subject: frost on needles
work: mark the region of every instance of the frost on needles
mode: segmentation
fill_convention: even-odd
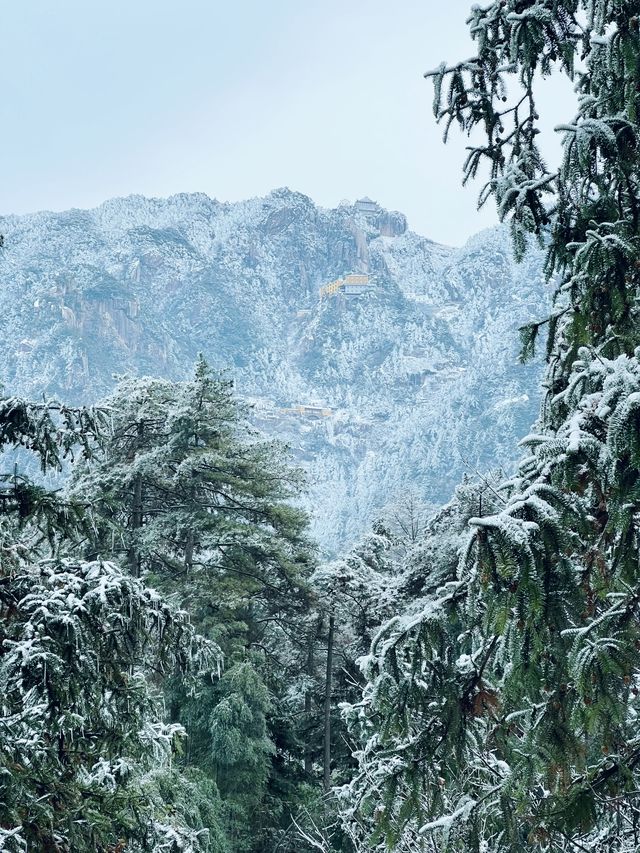
[[[640,644],[639,530],[640,489],[639,202],[640,10],[635,2],[503,1],[472,9],[469,25],[478,50],[472,59],[428,73],[435,81],[435,114],[446,126],[481,132],[485,141],[472,144],[464,169],[465,181],[489,170],[480,201],[495,197],[501,217],[510,222],[516,254],[521,255],[531,234],[547,247],[547,273],[555,282],[556,304],[551,314],[522,331],[529,354],[538,333],[548,331],[545,399],[535,432],[523,441],[524,453],[517,476],[494,487],[491,501],[471,518],[455,576],[415,615],[393,620],[378,637],[366,662],[364,697],[347,711],[360,740],[358,773],[342,793],[345,823],[353,838],[370,849],[408,851],[637,850],[640,836],[637,652]],[[537,79],[555,71],[574,80],[578,113],[558,129],[565,143],[558,171],[549,170],[538,149],[539,119],[535,98]]]

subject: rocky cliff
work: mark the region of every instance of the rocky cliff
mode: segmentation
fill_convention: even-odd
[[[444,501],[464,472],[512,464],[517,440],[537,414],[539,367],[517,365],[517,325],[544,312],[548,296],[535,251],[519,266],[512,261],[507,237],[501,229],[481,233],[460,250],[438,245],[408,230],[405,218],[367,201],[326,211],[304,196],[284,189],[244,202],[224,205],[201,194],[184,194],[161,200],[135,196],[109,201],[94,210],[1,218],[6,247],[0,262],[0,375],[7,389],[34,396],[46,392],[72,402],[92,402],[110,389],[115,373],[158,374],[179,378],[189,371],[199,350],[216,366],[232,370],[240,395],[252,402],[256,426],[291,443],[293,455],[308,469],[314,531],[328,552],[357,537],[376,513],[413,483],[429,502]],[[342,289],[320,299],[320,288],[351,272],[370,277],[357,295]]]

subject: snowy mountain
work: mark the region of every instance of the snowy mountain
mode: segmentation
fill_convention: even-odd
[[[443,502],[464,473],[512,464],[516,442],[537,415],[540,367],[517,364],[517,326],[544,313],[548,299],[538,254],[533,251],[520,266],[513,263],[507,234],[500,228],[481,233],[459,250],[439,245],[408,230],[403,214],[383,210],[367,199],[326,211],[303,195],[281,188],[262,198],[224,205],[201,194],[181,194],[167,199],[127,198],[110,200],[96,209],[4,217],[0,223],[6,246],[0,262],[0,374],[8,390],[37,397],[44,391],[71,402],[93,402],[112,387],[114,373],[151,374],[183,378],[201,350],[214,366],[230,368],[240,395],[252,403],[256,427],[287,441],[309,474],[313,532],[330,552],[359,536],[373,516],[412,482],[430,502]]]

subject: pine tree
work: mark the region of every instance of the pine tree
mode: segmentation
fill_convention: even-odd
[[[157,587],[187,611],[197,628],[219,644],[225,653],[225,675],[192,703],[177,676],[165,685],[171,719],[186,726],[189,737],[184,763],[198,767],[219,785],[225,804],[228,827],[238,851],[258,849],[272,824],[288,820],[286,807],[276,802],[271,790],[303,782],[300,760],[303,748],[285,708],[290,682],[304,666],[302,621],[311,602],[307,579],[314,560],[306,535],[306,515],[292,503],[301,486],[300,476],[288,464],[283,447],[252,434],[228,379],[216,376],[201,358],[190,381],[124,380],[102,407],[112,415],[104,446],[74,470],[71,495],[92,494],[93,531],[85,555],[125,559],[132,574]]]
[[[277,443],[261,440],[249,432],[229,381],[215,376],[202,359],[197,364],[193,380],[179,383],[155,379],[124,380],[102,407],[111,414],[110,432],[103,449],[74,470],[71,494],[91,494],[96,529],[88,552],[126,557],[133,575],[143,575],[178,600],[199,623],[221,625],[228,634],[234,621],[245,644],[252,597],[276,619],[288,607],[303,607],[310,548],[305,536],[306,516],[290,502],[302,486],[298,474],[288,466],[283,450]]]
[[[34,402],[20,398],[0,396],[0,535],[0,558],[9,561],[9,553],[27,549],[33,553],[42,545],[41,553],[46,555],[72,536],[80,537],[86,533],[83,500],[63,499],[59,493],[33,481],[33,475],[37,472],[44,476],[62,471],[65,464],[80,456],[88,456],[99,441],[105,421],[105,413],[98,408],[75,408],[65,406],[55,401]]]
[[[81,502],[71,503],[15,474],[3,477],[0,520],[0,848],[10,851],[45,850],[70,851],[179,849],[196,853],[208,849],[208,823],[215,832],[215,788],[208,809],[202,803],[183,808],[178,801],[187,781],[173,773],[174,793],[168,802],[157,787],[168,777],[172,752],[185,731],[178,725],[165,724],[162,702],[146,673],[179,670],[193,691],[201,685],[199,673],[218,669],[220,657],[218,648],[197,636],[183,615],[170,608],[159,596],[109,562],[77,560],[56,556],[88,528]],[[0,450],[21,448],[38,456],[44,473],[78,450],[88,455],[100,437],[101,413],[69,409],[54,403],[34,404],[11,397],[0,400]]]
[[[116,845],[121,840],[154,851],[171,832],[193,851],[206,850],[206,833],[200,824],[190,828],[165,805],[154,809],[145,790],[145,775],[168,766],[182,727],[163,723],[163,706],[145,675],[148,669],[190,669],[216,666],[215,650],[196,638],[187,622],[137,581],[122,573],[115,565],[101,562],[42,561],[4,577],[0,587],[1,629],[0,682],[2,693],[0,708],[0,819],[3,849],[90,851]]]
[[[385,597],[374,593],[374,599],[386,602],[369,648],[359,661],[365,686],[359,698],[352,695],[344,709],[351,739],[356,743],[357,772],[337,792],[344,828],[355,849],[385,850],[390,846],[401,853],[432,849],[418,832],[424,806],[426,769],[442,771],[442,764],[430,765],[429,749],[448,755],[459,731],[459,699],[465,688],[451,666],[461,629],[460,619],[454,617],[461,600],[456,574],[460,549],[465,544],[467,523],[482,507],[491,512],[500,502],[494,491],[495,476],[487,476],[482,483],[466,482],[459,487],[453,500],[426,523],[422,537],[408,553],[402,545],[389,566],[392,583],[387,583]],[[470,701],[474,687],[465,666],[466,692]],[[447,726],[441,725],[440,716],[445,708],[448,715]],[[440,792],[440,774],[436,790]],[[397,613],[389,619],[389,611]]]
[[[454,122],[470,135],[479,128],[485,141],[471,146],[464,173],[466,181],[488,164],[490,177],[479,200],[495,196],[501,217],[510,221],[516,254],[521,255],[531,234],[548,247],[547,270],[557,285],[553,314],[523,330],[524,356],[530,356],[538,331],[547,328],[546,398],[536,431],[522,442],[526,452],[516,477],[496,489],[498,504],[469,519],[471,529],[455,580],[444,587],[415,618],[392,622],[374,642],[368,672],[362,765],[380,796],[359,802],[356,811],[399,850],[637,850],[640,833],[637,649],[640,645],[638,512],[640,508],[638,294],[640,259],[638,229],[640,46],[637,3],[624,0],[502,0],[472,10],[469,21],[478,54],[465,62],[430,73],[435,82],[435,113],[449,128]],[[549,170],[538,149],[539,119],[534,97],[537,79],[556,70],[576,81],[577,117],[559,129],[564,136],[564,159],[557,173]]]

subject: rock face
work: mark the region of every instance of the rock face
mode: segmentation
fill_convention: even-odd
[[[114,373],[154,374],[182,379],[201,350],[214,366],[231,369],[240,395],[253,403],[256,426],[291,443],[293,455],[308,469],[315,534],[329,553],[357,537],[379,510],[413,483],[430,502],[444,501],[465,471],[512,464],[517,440],[536,417],[540,366],[518,366],[516,326],[545,312],[548,295],[535,252],[518,267],[512,261],[507,236],[500,228],[480,234],[460,250],[441,246],[408,230],[404,215],[367,205],[320,209],[306,196],[281,188],[266,197],[225,205],[200,194],[181,194],[165,200],[132,197],[108,201],[95,210],[38,214],[0,219],[6,245],[0,264],[0,376],[8,390],[35,396],[45,391],[71,402],[92,402],[112,388]],[[356,297],[340,291],[320,299],[320,287],[350,273],[369,275],[371,286]]]

